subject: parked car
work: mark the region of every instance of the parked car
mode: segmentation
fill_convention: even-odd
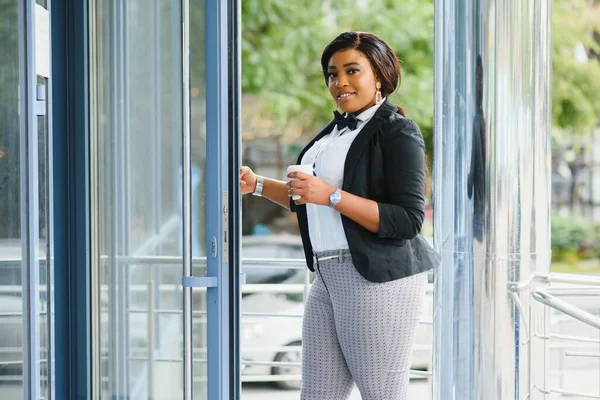
[[[290,277],[276,283],[294,286],[290,293],[277,293],[262,291],[243,296],[241,307],[242,311],[241,336],[242,362],[242,382],[269,381],[284,389],[298,389],[302,385],[299,379],[302,369],[298,366],[271,364],[276,362],[301,363],[301,348],[302,316],[304,311],[303,296],[303,288],[306,277],[307,269],[284,272]],[[257,236],[250,246],[242,241],[242,260],[250,256],[243,250],[251,246],[254,254],[259,254],[261,258],[279,258],[278,254],[293,254],[294,248],[299,250],[295,258],[304,259],[304,255],[299,237],[289,237],[280,240],[275,237],[268,237],[262,243]],[[431,371],[432,357],[432,326],[429,322],[419,325],[413,349],[411,368],[416,370]],[[433,298],[430,284],[424,307],[422,320],[431,322],[433,311]],[[270,283],[263,277],[264,281],[257,283]],[[287,375],[292,379],[284,379]],[[271,273],[275,276],[284,276]]]
[[[242,237],[242,253],[241,255],[243,260],[254,259],[293,259],[304,260],[304,250],[299,236],[287,234],[279,234],[275,235],[250,235]],[[242,265],[242,270],[246,275],[246,283],[250,284],[259,283],[279,283],[288,279],[299,272],[299,269],[287,268],[270,268],[254,263],[250,265],[247,263]]]
[[[241,303],[242,314],[241,339],[243,367],[242,381],[276,381],[284,376],[300,377],[300,366],[270,365],[271,362],[300,362],[301,330],[304,307],[303,302],[304,284],[308,271],[303,265],[301,269],[285,267],[276,269],[257,265],[244,269],[248,284],[264,285],[263,289],[272,288],[281,288],[280,284],[291,290],[278,293],[263,291],[245,294]],[[22,301],[21,296],[13,293],[0,293],[0,375],[21,376],[22,343]],[[264,236],[243,237],[242,258],[298,259],[301,266],[304,261],[304,253],[299,237],[290,235],[270,235]],[[147,328],[146,316],[142,313],[128,314],[129,330],[128,345],[132,354],[142,357],[146,354]],[[431,325],[420,325],[413,353],[412,369],[431,370]],[[108,292],[102,291],[100,308],[103,312],[100,320],[102,332],[108,332]],[[297,378],[278,380],[278,385],[283,388],[299,388],[300,382]],[[101,335],[101,355],[108,356],[108,335]],[[430,320],[433,301],[429,293],[424,311],[425,318]],[[143,309],[146,296],[142,296],[131,304],[132,308]],[[176,326],[176,320],[171,323],[162,323],[162,327]],[[9,287],[13,282],[2,282],[1,287]],[[315,276],[310,273],[309,281]]]

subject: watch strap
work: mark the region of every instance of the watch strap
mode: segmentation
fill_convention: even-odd
[[[264,184],[264,179],[262,176],[258,175],[256,177],[256,185],[254,191],[251,193],[256,196],[262,197],[262,193]]]

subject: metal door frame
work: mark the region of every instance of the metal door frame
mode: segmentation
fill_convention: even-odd
[[[35,0],[18,1],[19,83],[19,89],[20,181],[21,242],[22,246],[21,267],[22,329],[22,382],[23,398],[39,398],[41,394],[41,364],[46,363],[47,399],[55,399],[54,300],[54,176],[52,98],[51,33],[51,1],[47,0],[45,7],[37,4]],[[46,285],[45,289],[47,349],[45,360],[41,356],[41,322],[42,304],[40,298],[40,196],[44,196],[46,206],[43,211],[46,224]],[[41,149],[47,162],[43,178],[47,183],[47,189],[40,193],[40,160],[39,153]],[[40,148],[38,129],[38,117],[45,118],[45,131],[46,139]],[[43,57],[44,65],[37,63],[39,51],[47,55]],[[42,28],[35,25],[39,22],[49,30],[37,32]],[[48,48],[37,48],[47,43],[37,39],[47,39]],[[38,85],[38,77],[44,77],[44,85]]]
[[[91,358],[91,315],[90,224],[90,161],[89,118],[88,1],[75,0],[53,1],[50,14],[52,81],[49,95],[53,166],[52,179],[54,222],[54,248],[55,356],[55,371],[51,377],[58,399],[91,399]]]
[[[183,82],[183,199],[183,274],[182,283],[184,287],[184,400],[193,400],[192,301],[192,288],[206,288],[207,304],[207,361],[208,399],[221,399],[240,398],[239,316],[240,282],[239,244],[240,234],[240,195],[238,173],[240,163],[239,104],[239,0],[218,0],[205,2],[206,116],[206,185],[207,277],[195,277],[191,275],[192,258],[191,247],[191,148],[189,64],[190,40],[190,0],[182,0],[183,20],[182,26]]]
[[[40,359],[39,355],[40,343],[39,320],[39,244],[39,226],[38,222],[39,206],[38,148],[37,144],[38,133],[35,108],[36,104],[36,93],[35,16],[35,0],[19,1],[19,20],[18,24],[19,34],[19,85],[20,145],[20,162],[21,232],[22,254],[21,268],[22,274],[21,285],[22,289],[21,296],[23,304],[22,320],[23,324],[22,356],[23,398],[40,398]]]

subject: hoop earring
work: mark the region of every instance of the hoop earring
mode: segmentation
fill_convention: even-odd
[[[377,82],[376,87],[377,91],[376,92],[376,104],[379,105],[383,102],[383,99],[381,91],[381,83],[379,82]]]

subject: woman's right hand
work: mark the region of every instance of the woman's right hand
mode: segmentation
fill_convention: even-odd
[[[240,183],[241,191],[242,195],[254,192],[256,185],[256,175],[250,168],[246,166],[242,166],[240,169]]]

